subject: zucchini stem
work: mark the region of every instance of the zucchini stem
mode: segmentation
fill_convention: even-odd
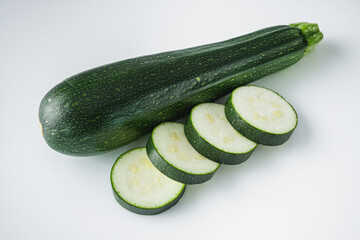
[[[295,27],[300,29],[303,36],[308,45],[305,51],[304,55],[305,55],[312,51],[312,50],[323,38],[323,34],[319,29],[319,28],[318,24],[314,23],[300,22],[298,23],[290,24],[291,27]]]

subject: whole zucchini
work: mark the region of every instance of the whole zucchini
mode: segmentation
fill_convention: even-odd
[[[50,147],[63,154],[83,156],[97,154],[120,147],[148,133],[159,123],[176,119],[186,114],[197,104],[214,100],[230,92],[238,86],[247,84],[267,75],[285,68],[297,62],[323,38],[317,24],[299,23],[297,24],[270,27],[246,35],[225,41],[187,49],[145,56],[121,61],[91,69],[68,78],[51,89],[42,100],[39,109],[39,117],[42,128],[43,136]]]

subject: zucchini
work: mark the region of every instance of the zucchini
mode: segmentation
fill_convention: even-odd
[[[260,144],[273,146],[282,144],[287,141],[297,126],[298,120],[296,112],[292,106],[282,97],[278,93],[266,88],[248,85],[240,87],[234,90],[226,102],[225,113],[227,118],[231,124],[236,130],[249,139]]]
[[[154,128],[147,142],[146,148],[149,159],[158,170],[168,177],[180,182],[187,184],[195,184],[202,183],[209,180],[214,175],[215,171],[219,168],[220,164],[206,158],[195,150],[190,144],[187,139],[184,132],[184,126],[182,123],[170,122],[165,122]]]
[[[55,150],[64,154],[81,156],[94,155],[120,147],[150,132],[159,123],[176,119],[188,113],[192,107],[200,103],[211,101],[223,96],[239,86],[248,84],[260,78],[285,68],[299,61],[308,50],[313,48],[321,39],[322,35],[316,24],[301,23],[292,26],[288,25],[270,27],[239,37],[225,41],[187,49],[145,56],[121,61],[94,68],[75,75],[58,84],[47,93],[42,100],[39,109],[39,118],[43,136],[48,145]]]
[[[228,164],[239,164],[248,159],[256,147],[256,143],[246,138],[237,132],[227,120],[225,114],[225,106],[221,104],[211,103],[204,103],[196,106],[192,109],[190,115],[185,124],[185,134],[188,140],[195,150],[207,158],[219,163]]]
[[[139,214],[148,215],[152,215],[160,213],[168,209],[177,203],[185,191],[185,185],[169,178],[159,172],[151,163],[147,156],[145,147],[136,148],[122,154],[115,162],[111,170],[111,181],[113,193],[119,204],[128,210]]]

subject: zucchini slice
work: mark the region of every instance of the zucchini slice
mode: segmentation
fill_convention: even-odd
[[[147,156],[145,147],[133,149],[121,155],[114,164],[111,171],[111,182],[114,195],[119,204],[128,210],[138,214],[148,215],[152,215],[160,213],[168,209],[177,203],[185,191],[185,185],[175,181],[167,177],[158,171],[151,163]]]
[[[226,103],[225,110],[226,117],[234,128],[248,139],[263,145],[269,145],[274,146],[282,144],[288,140],[296,127],[298,122],[297,114],[293,107],[282,97],[277,93],[269,89],[256,86],[242,86],[233,91]]]
[[[165,175],[179,182],[187,184],[195,184],[202,183],[210,179],[214,175],[215,171],[219,168],[220,164],[206,158],[195,150],[188,141],[184,132],[184,124],[173,122],[166,122],[155,127],[147,142],[147,148],[146,146],[148,157],[156,168]]]
[[[196,106],[192,109],[189,117],[185,125],[185,134],[191,145],[201,154],[210,159],[219,163],[228,164],[239,164],[248,159],[258,144],[248,139],[243,136],[233,128],[226,118],[225,113],[225,106],[221,104],[211,103],[204,103]]]

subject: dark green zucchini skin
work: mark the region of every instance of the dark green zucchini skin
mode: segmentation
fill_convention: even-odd
[[[285,68],[297,62],[303,57],[307,44],[303,35],[299,28],[284,25],[267,28],[239,37],[226,41],[182,50],[163,53],[130,59],[102,66],[80,73],[65,80],[57,85],[47,93],[41,102],[39,110],[39,117],[44,138],[50,147],[63,154],[82,156],[94,155],[120,147],[150,132],[159,123],[176,119],[186,114],[197,104],[214,100],[230,92],[236,87],[250,83],[260,78]]]
[[[250,151],[239,154],[240,153],[232,153],[223,151],[208,143],[197,131],[193,125],[192,121],[190,116],[186,121],[184,129],[186,137],[195,150],[199,152],[200,154],[213,161],[217,162],[221,164],[232,165],[236,165],[241,163],[247,160],[251,156],[257,145],[252,149]]]
[[[115,188],[112,189],[114,197],[119,204],[126,209],[134,213],[142,215],[154,215],[159,214],[167,210],[173,206],[180,200],[184,193],[186,188],[186,186],[185,184],[180,194],[174,199],[168,203],[160,207],[156,208],[141,208],[133,205],[124,200],[121,196],[118,195],[114,189]]]

